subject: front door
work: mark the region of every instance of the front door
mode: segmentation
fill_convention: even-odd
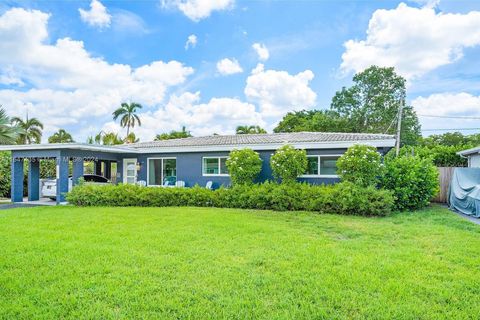
[[[133,158],[129,159],[124,159],[123,162],[123,183],[126,184],[135,184],[137,181],[137,168],[136,170],[137,159]]]

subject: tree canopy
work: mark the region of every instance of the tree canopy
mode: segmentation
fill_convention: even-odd
[[[192,137],[190,131],[187,131],[185,126],[183,126],[181,131],[177,131],[173,130],[168,133],[157,134],[155,138],[156,141],[161,140],[165,140],[183,138]]]
[[[18,136],[17,141],[18,144],[26,144],[37,143],[35,144],[41,143],[42,132],[43,128],[43,123],[36,118],[28,118],[28,114],[25,120],[18,117],[13,117],[11,120],[12,125],[17,127],[21,129],[21,131]]]
[[[300,111],[287,114],[273,131],[276,132],[317,131],[336,132],[381,133],[394,134],[396,130],[396,122],[399,108],[403,106],[401,140],[402,144],[410,145],[416,143],[420,137],[420,125],[413,107],[405,105],[406,91],[406,80],[395,73],[394,68],[385,68],[373,66],[357,74],[353,78],[353,84],[350,88],[344,87],[333,96],[329,110]]]
[[[18,139],[20,134],[22,133],[22,129],[18,127],[11,124],[11,120],[7,115],[4,109],[0,106],[0,145],[11,144],[12,144],[16,143]]]
[[[246,125],[244,126],[237,126],[236,130],[236,134],[266,134],[267,132],[267,131],[259,126],[255,126],[251,125],[251,126]]]
[[[132,128],[137,124],[141,127],[141,121],[137,113],[138,109],[142,109],[142,105],[137,103],[133,102],[131,103],[122,103],[120,108],[116,109],[113,113],[113,120],[117,120],[120,116],[120,124],[123,128],[127,127],[127,136],[129,136],[130,128]]]
[[[51,143],[69,143],[74,142],[74,141],[70,133],[63,129],[59,129],[58,131],[53,134],[48,138],[48,142]]]

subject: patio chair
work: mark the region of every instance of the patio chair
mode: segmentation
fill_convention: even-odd
[[[181,188],[185,187],[185,182],[180,180],[178,181],[176,181],[175,186]]]
[[[212,181],[208,181],[206,184],[205,188],[211,190],[212,188],[213,182]]]

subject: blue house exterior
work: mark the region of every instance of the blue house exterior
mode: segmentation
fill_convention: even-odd
[[[57,203],[65,201],[65,195],[69,190],[70,175],[74,186],[84,174],[84,163],[92,160],[95,164],[95,172],[109,179],[116,175],[116,183],[128,183],[145,185],[149,187],[158,187],[173,186],[181,180],[187,188],[196,185],[204,186],[209,182],[214,189],[231,183],[225,164],[230,151],[236,149],[249,148],[258,152],[263,162],[258,182],[273,179],[270,164],[270,157],[278,148],[286,144],[306,150],[309,163],[309,167],[304,175],[300,176],[297,180],[315,184],[337,182],[335,162],[353,144],[366,144],[376,147],[379,152],[384,154],[396,144],[392,135],[340,133],[298,132],[300,133],[289,133],[218,136],[197,137],[113,146],[94,145],[74,143],[0,146],[0,150],[12,150],[12,202],[23,202],[24,161],[28,161],[28,201],[40,200],[41,195],[39,189],[40,159],[51,159],[56,161]],[[111,172],[111,163],[116,163],[116,172]]]

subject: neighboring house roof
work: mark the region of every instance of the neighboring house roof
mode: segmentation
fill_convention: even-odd
[[[457,152],[458,155],[465,156],[476,154],[480,153],[480,146],[478,147],[473,148],[465,150],[464,150]]]
[[[347,148],[356,143],[368,144],[377,147],[393,147],[395,143],[394,135],[359,133],[336,133],[314,132],[297,132],[295,133],[253,134],[229,135],[217,135],[145,142],[116,146],[109,146],[82,144],[56,144],[5,146],[0,146],[0,150],[26,150],[49,149],[75,149],[110,152],[131,152],[136,153],[189,152],[212,151],[229,151],[236,148],[251,148],[257,150],[274,150],[285,144],[290,144],[297,148],[308,149]]]

